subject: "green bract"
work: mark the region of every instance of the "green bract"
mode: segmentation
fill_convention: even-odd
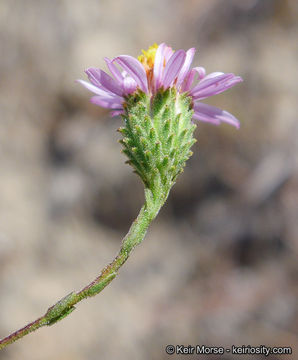
[[[167,197],[169,191],[175,182],[176,178],[183,169],[187,160],[193,153],[189,150],[196,141],[192,135],[196,127],[191,120],[193,113],[191,106],[191,98],[185,94],[180,94],[173,88],[165,90],[159,90],[155,95],[151,97],[140,91],[134,93],[126,97],[126,101],[124,105],[125,114],[122,116],[124,120],[125,126],[119,129],[124,138],[119,141],[124,147],[123,151],[129,159],[127,162],[133,167],[135,172],[140,176],[146,188],[150,189],[153,194],[160,193]]]

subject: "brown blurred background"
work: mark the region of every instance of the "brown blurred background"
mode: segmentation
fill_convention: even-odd
[[[118,251],[121,241],[144,201],[142,186],[121,155],[116,130],[121,124],[121,118],[110,119],[106,111],[89,103],[90,93],[74,82],[78,78],[84,78],[83,70],[90,66],[104,67],[103,57],[124,54],[138,55],[141,49],[165,41],[175,49],[197,47],[194,66],[203,65],[210,71],[234,72],[246,80],[228,92],[210,99],[209,103],[232,112],[242,123],[239,131],[227,125],[216,127],[200,122],[196,134],[198,141],[193,148],[194,154],[172,191],[167,203],[152,226],[143,244],[136,250],[115,281],[98,296],[82,303],[70,317],[52,327],[41,329],[1,352],[0,360],[28,360],[169,359],[164,350],[166,344],[203,344],[228,346],[246,344],[296,347],[296,355],[271,356],[267,359],[297,359],[298,321],[297,291],[298,269],[298,126],[297,117],[298,3],[294,0],[167,0],[161,1],[55,0],[1,0],[0,8],[0,251],[0,338],[44,313],[47,308],[70,291],[79,289],[94,278]],[[257,360],[263,357],[241,356],[241,359]],[[220,358],[227,360],[239,358],[227,355]],[[213,360],[220,357],[201,357]]]

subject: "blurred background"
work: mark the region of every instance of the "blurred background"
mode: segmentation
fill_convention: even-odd
[[[83,70],[90,66],[106,68],[102,58],[125,54],[136,56],[155,42],[166,42],[175,49],[197,47],[194,66],[204,66],[208,71],[233,72],[243,77],[245,81],[226,93],[213,97],[207,102],[232,112],[242,123],[239,131],[228,125],[217,127],[202,123],[198,125],[193,156],[172,190],[168,202],[152,225],[144,242],[137,248],[111,285],[95,298],[82,302],[70,317],[52,327],[40,329],[0,353],[0,360],[163,359],[180,357],[165,355],[165,344],[203,344],[217,346],[244,345],[292,346],[297,355],[268,356],[272,359],[297,359],[298,321],[297,289],[298,271],[298,127],[297,117],[298,3],[294,0],[178,0],[148,1],[66,0],[1,0],[0,8],[0,258],[0,338],[42,315],[48,307],[72,290],[78,290],[94,278],[118,251],[122,239],[143,203],[142,185],[120,153],[119,134],[115,131],[121,124],[121,118],[110,119],[106,111],[89,103],[90,93],[74,81],[85,77]],[[257,360],[263,357],[241,356],[241,359]],[[237,358],[227,354],[220,359],[230,360]],[[219,357],[198,357],[211,360]]]

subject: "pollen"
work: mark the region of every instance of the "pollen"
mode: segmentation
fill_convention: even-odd
[[[154,44],[147,49],[149,50],[142,50],[142,53],[139,57],[138,55],[138,60],[142,63],[146,70],[149,70],[153,68],[154,64],[155,56],[158,46],[156,43]]]

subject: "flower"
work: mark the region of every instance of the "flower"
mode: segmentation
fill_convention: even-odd
[[[240,123],[233,115],[228,112],[207,104],[201,102],[201,100],[220,93],[232,87],[237,83],[242,81],[242,78],[231,73],[214,72],[207,75],[204,67],[198,67],[190,68],[195,54],[195,48],[192,48],[187,51],[181,50],[174,51],[164,43],[159,45],[155,44],[137,58],[127,55],[120,55],[111,60],[105,57],[105,60],[108,68],[112,75],[112,77],[102,70],[97,68],[89,68],[85,71],[91,83],[81,80],[77,80],[85,87],[96,95],[91,98],[91,102],[102,107],[112,109],[111,116],[119,115],[124,113],[123,105],[126,101],[126,97],[139,89],[150,96],[154,96],[160,89],[166,89],[173,87],[177,90],[178,94],[185,93],[192,98],[193,119],[218,125],[222,122],[226,122],[238,128]]]

